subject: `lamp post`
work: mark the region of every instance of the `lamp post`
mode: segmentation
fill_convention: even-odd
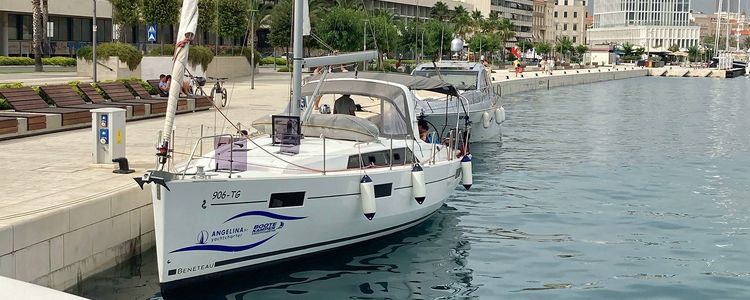
[[[93,18],[92,35],[93,35],[92,40],[92,59],[93,61],[92,66],[93,64],[92,76],[93,82],[97,82],[97,63],[96,50],[97,38],[96,11],[96,0],[93,0],[93,15],[92,20]]]
[[[250,41],[251,45],[250,49],[251,53],[251,89],[254,89],[254,81],[256,69],[255,60],[255,49],[254,45],[255,39],[255,31],[254,29],[255,13],[259,10],[253,9],[250,10],[251,14],[251,37]],[[275,62],[274,60],[274,64],[275,66]]]

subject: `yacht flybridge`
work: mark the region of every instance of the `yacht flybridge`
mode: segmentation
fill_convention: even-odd
[[[458,123],[462,128],[467,124],[471,126],[471,142],[501,142],[501,125],[505,119],[505,111],[502,105],[499,94],[493,86],[490,74],[481,63],[458,61],[440,61],[440,62],[420,64],[413,70],[413,75],[442,80],[454,86],[460,93],[460,97],[447,97],[443,95],[425,93],[417,94],[420,99],[417,103],[416,110],[417,115],[422,116],[431,124],[441,131],[450,129],[457,124],[456,117],[464,120]],[[467,117],[469,122],[465,122]]]
[[[163,287],[208,275],[254,266],[352,244],[390,234],[417,225],[437,210],[460,182],[467,188],[471,185],[471,162],[467,150],[469,132],[456,126],[441,138],[444,144],[427,143],[420,139],[415,116],[415,92],[424,90],[458,98],[457,90],[451,85],[439,80],[401,75],[360,73],[323,74],[302,86],[300,70],[304,67],[335,65],[350,61],[362,61],[362,57],[374,57],[374,52],[319,58],[295,59],[293,95],[286,112],[257,120],[253,126],[262,134],[252,139],[243,133],[201,137],[213,140],[216,146],[213,152],[197,156],[193,153],[187,161],[179,163],[171,162],[171,131],[178,91],[172,91],[156,168],[135,179],[141,187],[150,187],[152,191],[159,280]],[[172,76],[179,82],[197,17],[195,0],[184,0],[180,36],[186,39],[179,42]],[[333,114],[316,112],[312,103],[327,105],[342,97],[348,97],[357,106],[353,114]],[[302,57],[301,38],[302,21],[295,17],[294,57]],[[295,0],[295,16],[302,16],[302,0]]]

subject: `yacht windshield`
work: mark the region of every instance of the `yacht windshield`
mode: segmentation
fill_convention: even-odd
[[[445,82],[453,85],[456,89],[461,90],[476,90],[477,88],[478,71],[454,70],[440,70],[440,74]],[[413,74],[420,76],[437,79],[441,79],[440,78],[435,70],[416,70]]]

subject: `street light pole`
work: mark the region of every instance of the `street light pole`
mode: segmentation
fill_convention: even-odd
[[[256,69],[255,62],[255,49],[254,45],[255,35],[254,27],[255,13],[258,10],[252,9],[251,12],[251,50],[250,48],[251,54],[251,89],[254,89],[254,81]],[[274,63],[275,65],[275,60]]]
[[[97,33],[97,28],[96,21],[97,23],[96,14],[97,16],[96,9],[96,0],[93,0],[93,20],[92,33],[93,37],[92,40],[92,57],[93,63],[92,61],[93,66],[92,75],[93,82],[97,82],[97,59],[96,55]]]

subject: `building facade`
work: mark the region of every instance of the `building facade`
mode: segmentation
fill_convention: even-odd
[[[73,0],[69,1],[49,1],[48,8],[51,35],[49,49],[53,55],[73,55],[78,48],[91,43],[93,32],[93,1],[81,0]],[[5,0],[0,0],[0,55],[29,55],[32,51],[32,8],[31,1]],[[112,8],[108,1],[97,0],[97,40],[101,42],[107,42],[112,40]]]
[[[586,44],[586,19],[588,15],[586,0],[556,0],[555,2],[552,23],[555,39],[565,36],[569,37],[575,44]]]
[[[515,36],[515,40],[531,40],[533,36],[532,30],[533,18],[533,0],[490,0],[490,5],[491,11],[497,11],[500,17],[509,19],[516,25]]]
[[[550,0],[534,0],[533,13],[533,26],[532,24],[533,39],[537,41],[541,40],[549,42],[554,42],[555,33],[554,30],[554,3]]]
[[[412,18],[416,17],[425,19],[430,17],[431,8],[439,1],[437,0],[364,0],[364,7],[369,10],[375,9],[390,10],[396,15],[402,17]],[[482,12],[483,16],[488,17],[490,11],[489,0],[482,1],[472,0],[442,0],[451,10],[458,6],[463,6],[467,11],[471,12],[475,10],[478,10]]]
[[[588,44],[618,44],[629,43],[642,46],[648,49],[659,48],[667,48],[672,45],[677,45],[682,49],[699,44],[700,27],[690,24],[689,16],[690,8],[690,0],[596,0],[594,4],[594,13],[593,28],[588,31]]]

